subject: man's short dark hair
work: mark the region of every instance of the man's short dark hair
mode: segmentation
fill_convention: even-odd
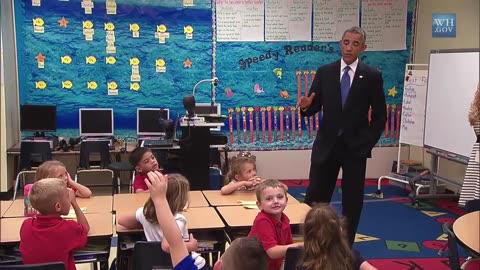
[[[366,32],[361,28],[357,26],[355,26],[345,30],[345,31],[342,36],[342,41],[346,33],[353,33],[361,35],[363,43],[364,45],[366,42]]]
[[[129,157],[129,161],[131,165],[135,167],[136,166],[139,164],[142,159],[142,158],[145,153],[152,152],[151,149],[144,147],[137,147],[139,148],[135,148],[131,153]]]

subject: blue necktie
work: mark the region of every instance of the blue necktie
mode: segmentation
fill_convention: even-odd
[[[347,99],[350,88],[350,79],[349,72],[350,68],[351,67],[347,66],[344,68],[344,72],[341,78],[341,90],[342,104],[342,108],[343,108]]]

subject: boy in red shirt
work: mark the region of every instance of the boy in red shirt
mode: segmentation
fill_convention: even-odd
[[[269,258],[268,267],[269,270],[279,270],[283,262],[286,252],[289,247],[296,247],[303,244],[299,243],[293,244],[292,234],[288,217],[283,212],[288,202],[287,193],[284,185],[277,180],[269,179],[258,184],[256,188],[257,206],[261,210],[256,217],[250,232],[248,236],[256,236],[263,246]]]
[[[29,194],[29,199],[33,208],[37,210],[39,214],[24,221],[20,230],[20,251],[22,258],[24,264],[31,264],[55,262],[61,261],[65,263],[67,270],[76,270],[74,259],[72,253],[73,250],[83,248],[87,242],[87,236],[89,229],[89,225],[87,220],[76,201],[74,191],[67,188],[64,180],[56,178],[47,178],[38,181],[33,184]],[[77,217],[77,221],[69,220],[64,220],[60,215],[68,215],[70,208],[70,204],[73,208]]]
[[[151,149],[144,147],[139,147],[134,149],[130,155],[129,160],[130,164],[135,167],[136,172],[133,184],[134,193],[143,192],[148,192],[148,188],[145,183],[145,179],[147,179],[147,173],[151,171],[155,171],[159,170],[159,165],[157,160]]]

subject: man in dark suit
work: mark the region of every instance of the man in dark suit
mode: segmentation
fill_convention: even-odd
[[[343,215],[346,219],[348,240],[353,244],[363,206],[364,184],[366,169],[366,160],[371,157],[371,151],[382,134],[386,121],[386,105],[381,71],[362,63],[358,59],[358,55],[366,49],[366,35],[364,30],[358,27],[352,27],[344,32],[340,44],[342,59],[319,67],[310,89],[309,97],[304,96],[297,102],[304,116],[310,116],[323,110],[323,119],[312,148],[309,184],[304,202],[310,205],[317,203],[329,203],[335,187],[340,167],[342,168],[342,201]],[[371,108],[371,120],[369,123],[369,112]]]

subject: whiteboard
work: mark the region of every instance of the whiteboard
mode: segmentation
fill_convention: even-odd
[[[404,79],[404,86],[402,106],[402,112],[400,128],[400,135],[399,142],[422,147],[424,146],[425,109],[426,104],[427,82],[428,70],[412,69],[416,67],[426,68],[427,65],[423,65],[407,64]]]
[[[468,50],[454,50],[432,51],[430,55],[429,69],[427,89],[427,98],[424,143],[427,146],[446,151],[469,158],[472,147],[476,140],[474,132],[468,121],[468,115],[469,109],[479,82],[479,49],[470,49]]]

